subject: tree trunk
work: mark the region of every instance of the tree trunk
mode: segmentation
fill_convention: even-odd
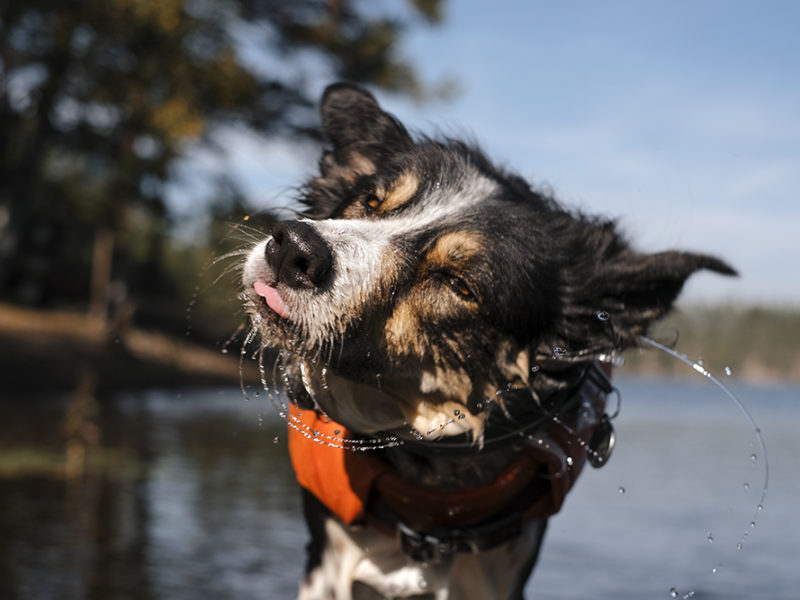
[[[115,234],[112,228],[102,225],[97,231],[95,237],[92,264],[90,298],[88,315],[106,325],[108,317],[109,296],[112,268],[112,264]]]

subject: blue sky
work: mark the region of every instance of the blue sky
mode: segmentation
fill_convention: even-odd
[[[462,91],[453,101],[417,105],[405,99],[378,94],[383,104],[413,129],[473,136],[495,160],[539,184],[549,184],[561,200],[586,211],[615,215],[638,248],[650,251],[672,248],[701,250],[727,258],[741,273],[737,280],[701,274],[688,284],[684,298],[691,302],[733,302],[800,306],[800,24],[800,2],[687,1],[653,2],[448,2],[442,27],[411,29],[402,49],[429,82],[450,76],[458,80]],[[291,194],[285,191],[314,170],[315,161],[277,145],[238,139],[229,159],[231,169],[242,176],[255,205],[265,208],[290,204]]]

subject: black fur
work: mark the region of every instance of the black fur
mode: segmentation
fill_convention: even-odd
[[[453,402],[490,423],[503,402],[503,418],[512,418],[568,383],[587,362],[608,357],[636,344],[649,327],[671,309],[687,278],[701,268],[732,276],[736,272],[724,262],[708,255],[675,251],[648,254],[635,251],[612,219],[587,215],[563,207],[549,193],[531,187],[524,179],[493,165],[476,146],[452,139],[413,138],[398,120],[382,110],[369,92],[342,82],[327,88],[322,101],[322,126],[329,145],[320,161],[320,175],[307,183],[302,194],[307,220],[276,226],[262,258],[254,255],[244,277],[250,308],[266,342],[282,347],[288,360],[281,366],[289,397],[303,409],[319,408],[301,368],[327,370],[346,380],[376,387],[380,375],[390,397],[437,406]],[[364,232],[379,222],[405,222],[405,228],[380,230],[394,253],[367,299],[354,302],[332,292],[347,270],[315,220],[356,219]],[[487,485],[518,450],[512,447],[448,460],[409,452],[402,446],[383,452],[405,477],[446,489]],[[332,515],[317,499],[304,491],[305,512],[312,534],[308,567],[311,572],[324,560],[325,523]],[[534,565],[544,530],[544,521],[519,571],[512,596],[520,598],[526,577]],[[453,252],[466,254],[442,265],[427,258],[450,233],[460,237]],[[279,316],[263,292],[253,293],[254,283],[288,299],[287,315]],[[339,303],[315,340],[313,334],[322,317],[306,308],[309,304],[328,309],[327,299]],[[423,375],[454,383],[452,390],[422,386]],[[399,333],[388,325],[399,312],[407,315]],[[395,205],[387,199],[404,182],[410,182]],[[439,210],[447,219],[425,219],[447,203],[459,210]],[[408,227],[402,216],[417,219],[425,226]],[[336,398],[330,397],[329,413],[336,417]],[[536,369],[519,368],[521,355]],[[484,401],[496,392],[502,403]],[[346,246],[349,240],[339,237],[335,243]]]
[[[477,147],[455,140],[438,141],[423,137],[415,142],[400,122],[381,110],[373,97],[362,89],[343,83],[328,87],[322,102],[323,129],[333,148],[322,159],[322,176],[310,182],[303,197],[309,217],[335,218],[364,191],[407,170],[419,173],[422,186],[416,194],[422,199],[433,186],[456,188],[467,164],[501,185],[501,196],[487,200],[484,207],[427,233],[432,238],[458,228],[477,228],[488,236],[482,268],[474,270],[475,287],[482,291],[481,316],[491,328],[469,326],[479,338],[491,330],[514,338],[521,347],[530,346],[548,355],[555,346],[569,353],[606,353],[635,345],[639,336],[646,333],[650,324],[667,314],[689,275],[702,268],[733,276],[736,271],[719,259],[701,254],[673,251],[647,255],[633,250],[612,219],[588,216],[562,207],[549,194],[532,188],[525,180],[494,166]],[[376,173],[359,172],[359,161],[364,158],[376,166]],[[495,348],[493,339],[475,339],[467,346]],[[456,317],[435,327],[458,328],[465,325]],[[424,248],[424,240],[398,240],[398,244]],[[599,313],[607,313],[608,319],[598,319]]]

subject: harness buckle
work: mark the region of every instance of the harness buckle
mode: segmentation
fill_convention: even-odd
[[[459,551],[457,542],[452,539],[445,539],[429,533],[423,533],[415,531],[402,522],[398,522],[397,527],[400,537],[401,547],[404,553],[416,562],[437,563]]]

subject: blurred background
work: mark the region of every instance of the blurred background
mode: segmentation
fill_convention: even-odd
[[[495,159],[578,209],[617,216],[635,244],[648,252],[677,247],[718,254],[741,271],[737,280],[699,274],[688,285],[678,310],[656,334],[722,376],[750,408],[772,451],[770,493],[747,553],[734,551],[760,500],[767,463],[750,422],[718,391],[668,355],[652,351],[631,353],[619,376],[625,402],[617,470],[589,476],[556,523],[551,556],[562,557],[536,574],[542,597],[667,597],[671,588],[685,597],[797,598],[796,556],[800,554],[800,534],[783,526],[796,516],[798,442],[792,433],[800,423],[800,241],[800,120],[799,6],[793,2],[509,2],[492,4],[450,0],[110,0],[0,1],[0,598],[292,598],[301,569],[304,536],[278,418],[259,387],[252,360],[238,361],[243,336],[234,251],[295,209],[295,188],[314,171],[319,152],[317,101],[325,85],[342,78],[364,84],[412,130],[473,138]],[[575,589],[569,566],[580,564],[587,587]],[[600,513],[605,532],[585,516]]]

